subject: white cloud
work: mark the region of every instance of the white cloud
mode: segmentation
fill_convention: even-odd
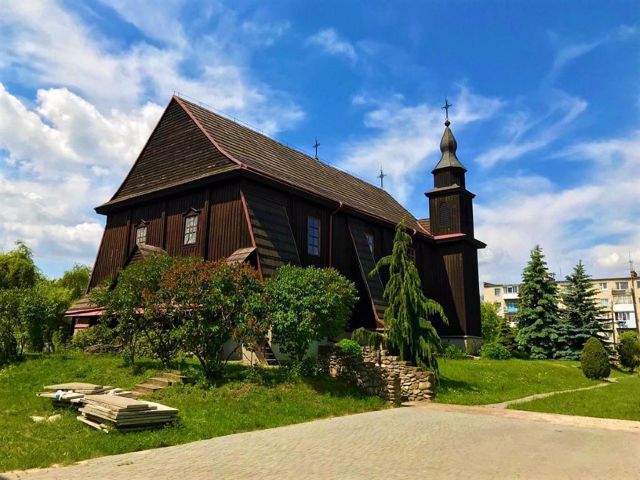
[[[319,47],[323,52],[331,55],[342,56],[353,62],[356,61],[358,56],[355,47],[349,41],[345,39],[333,28],[328,28],[319,31],[307,39],[307,45]]]
[[[213,106],[217,109],[238,117],[272,134],[293,125],[303,118],[304,114],[286,95],[263,84],[249,75],[242,49],[227,33],[232,28],[227,25],[220,26],[220,35],[214,30],[211,34],[196,38],[187,38],[175,17],[179,2],[163,3],[162,8],[144,8],[143,4],[113,0],[106,2],[127,21],[137,27],[147,35],[165,40],[166,45],[161,47],[140,41],[119,52],[108,38],[104,38],[74,15],[52,0],[41,0],[29,2],[8,2],[0,4],[0,26],[4,29],[0,39],[7,54],[0,61],[0,68],[15,75],[25,83],[35,85],[64,86],[77,93],[100,110],[119,109],[123,111],[138,107],[143,100],[150,97],[157,103],[165,103],[175,90]],[[184,74],[183,61],[190,58],[198,58],[201,69],[192,75]]]
[[[573,122],[586,110],[588,105],[585,100],[556,91],[554,97],[550,101],[551,106],[548,112],[536,118],[531,118],[530,114],[520,111],[508,117],[504,129],[506,137],[495,146],[490,148],[485,152],[479,155],[476,160],[480,165],[487,168],[516,159],[530,153],[544,148],[566,135],[566,129]]]
[[[587,42],[568,43],[558,48],[548,78],[549,80],[553,80],[566,65],[585,55],[602,45],[618,41],[625,41],[630,39],[637,35],[638,30],[635,26],[622,25],[600,37],[594,40]]]
[[[93,207],[107,200],[134,160],[159,117],[162,109],[155,104],[148,104],[127,114],[116,111],[104,116],[88,103],[65,89],[42,89],[38,91],[34,107],[30,108],[0,85],[0,149],[8,152],[4,158],[0,154],[0,197],[4,200],[0,214],[0,250],[11,248],[15,240],[23,240],[34,249],[37,259],[67,258],[69,265],[77,261],[92,263],[103,229],[102,222],[91,211]]]
[[[480,253],[482,281],[517,281],[528,258],[529,251],[537,242],[544,248],[551,270],[566,275],[581,258],[592,275],[617,276],[628,274],[628,253],[640,262],[640,224],[632,219],[640,218],[640,189],[637,184],[637,173],[640,169],[640,131],[630,137],[577,144],[566,150],[558,161],[564,160],[570,165],[576,160],[587,163],[591,172],[580,185],[563,189],[544,177],[520,178],[494,178],[495,183],[501,185],[502,193],[485,202],[480,194],[475,210],[477,236],[488,244],[488,248]]]
[[[347,142],[344,146],[338,166],[376,183],[374,178],[381,166],[388,175],[384,185],[402,204],[411,198],[416,185],[415,178],[416,174],[427,167],[427,162],[435,163],[439,157],[439,144],[443,129],[443,116],[440,106],[423,103],[415,105],[406,105],[404,97],[396,95],[378,101],[361,95],[354,98],[354,104],[371,108],[364,116],[364,125],[376,132],[370,137]],[[458,95],[452,99],[455,109],[451,112],[452,128],[462,130],[466,124],[483,120],[493,116],[502,106],[502,100],[473,94],[465,87],[461,87]]]

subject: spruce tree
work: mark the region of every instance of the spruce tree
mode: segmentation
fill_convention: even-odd
[[[559,332],[560,336],[559,341],[560,347],[556,354],[556,358],[579,360],[585,342],[591,337],[604,337],[604,332],[599,320],[602,316],[602,309],[597,302],[597,293],[591,281],[591,277],[586,272],[583,264],[580,260],[571,275],[567,276],[568,283],[566,289],[562,292],[561,297],[564,308],[560,310],[561,318]]]
[[[438,379],[439,373],[436,355],[442,348],[441,340],[431,320],[435,317],[447,324],[447,319],[442,306],[436,301],[425,296],[417,268],[408,255],[412,240],[403,222],[397,225],[392,254],[379,260],[372,274],[376,273],[383,267],[389,267],[389,279],[385,287],[384,296],[389,304],[384,314],[385,328],[385,341],[391,348],[397,351],[402,360],[411,361],[418,366],[432,370]]]
[[[534,358],[542,359],[554,357],[558,344],[559,315],[557,301],[557,286],[555,281],[550,275],[540,246],[536,245],[531,252],[531,257],[522,274],[523,281],[520,288],[518,312],[516,318],[519,330],[517,336],[517,342],[520,349]]]

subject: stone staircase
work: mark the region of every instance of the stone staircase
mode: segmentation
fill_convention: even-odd
[[[151,394],[168,386],[176,384],[183,384],[188,383],[188,378],[178,372],[166,372],[158,376],[151,378],[144,383],[139,384],[134,387],[133,392],[135,396],[141,396]]]

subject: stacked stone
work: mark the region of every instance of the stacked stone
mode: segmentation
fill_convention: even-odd
[[[426,401],[432,399],[434,395],[434,376],[432,372],[422,370],[409,362],[400,360],[398,356],[390,356],[387,351],[377,352],[365,347],[361,359],[346,357],[338,352],[333,352],[322,362],[326,367],[326,371],[332,376],[341,378],[350,383],[358,386],[368,392],[396,402],[403,401]]]

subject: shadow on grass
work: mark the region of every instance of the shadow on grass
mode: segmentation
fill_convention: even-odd
[[[448,390],[462,392],[473,392],[478,391],[478,387],[470,383],[464,381],[456,380],[446,377],[442,376],[440,379],[440,384],[438,388],[439,392],[444,392]]]

